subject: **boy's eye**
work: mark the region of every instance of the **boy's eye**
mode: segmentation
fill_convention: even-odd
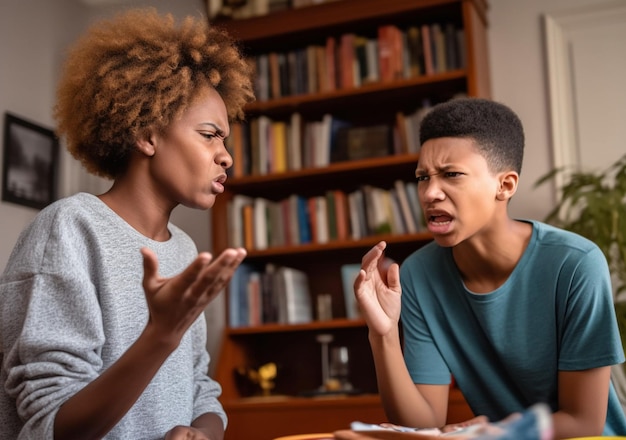
[[[454,172],[450,171],[452,172],[446,172],[445,175],[447,177],[458,177],[464,174],[460,172]]]

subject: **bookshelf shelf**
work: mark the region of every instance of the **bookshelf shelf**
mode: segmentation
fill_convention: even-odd
[[[241,169],[228,178],[225,193],[218,198],[212,212],[212,236],[215,253],[233,245],[234,215],[239,214],[232,208],[234,199],[265,199],[271,203],[279,203],[292,196],[311,199],[339,191],[349,195],[369,185],[391,193],[399,179],[407,185],[413,181],[419,153],[407,148],[397,148],[399,116],[414,114],[427,99],[433,104],[460,95],[490,97],[490,87],[486,40],[487,24],[487,3],[483,0],[338,0],[317,5],[284,11],[260,17],[216,23],[241,41],[242,51],[258,63],[260,57],[272,52],[285,55],[314,46],[328,46],[328,41],[352,33],[370,40],[380,39],[380,28],[394,26],[408,36],[408,28],[451,24],[465,51],[463,66],[429,72],[363,82],[350,87],[339,81],[335,88],[320,88],[314,91],[275,94],[246,107],[247,121],[268,117],[273,122],[289,124],[294,114],[301,115],[303,123],[319,121],[328,114],[359,127],[383,124],[395,127],[393,153],[376,157],[330,162],[326,165],[290,167],[280,170]],[[388,243],[386,255],[399,263],[418,248],[431,241],[430,235],[417,228],[417,232],[390,232],[372,228],[366,234],[329,237],[328,241],[314,239],[247,246],[246,263],[261,268],[287,266],[307,273],[313,309],[320,294],[331,297],[332,319],[297,324],[269,323],[247,326],[243,324],[227,325],[217,361],[216,378],[223,386],[222,402],[230,418],[225,440],[248,438],[264,440],[286,435],[310,432],[330,432],[348,427],[351,420],[380,423],[386,420],[378,395],[374,366],[368,341],[367,328],[363,319],[347,319],[341,266],[348,264],[359,264],[364,253],[382,239]],[[331,346],[348,346],[351,361],[350,382],[363,394],[344,396],[302,397],[323,383],[319,337],[323,334],[333,335]],[[273,394],[268,398],[259,397],[250,386],[243,386],[237,372],[247,368],[255,368],[272,361],[279,368]],[[451,388],[449,403],[449,423],[470,418],[471,413],[458,389]],[[229,291],[227,320],[231,319],[232,295]],[[235,161],[244,157],[233,153]],[[246,155],[248,166],[253,160]]]
[[[248,114],[262,113],[266,114],[290,112],[297,110],[307,110],[307,108],[325,108],[332,105],[341,100],[343,105],[352,105],[360,101],[378,99],[385,94],[386,99],[398,97],[403,94],[410,93],[418,97],[420,93],[426,96],[432,92],[433,87],[443,90],[455,89],[462,90],[467,76],[465,70],[455,70],[411,78],[400,79],[387,83],[383,82],[369,83],[356,87],[318,93],[288,96],[250,104],[247,108]]]
[[[332,242],[321,244],[306,244],[294,246],[277,247],[264,250],[250,250],[247,257],[250,260],[271,258],[272,257],[285,257],[290,259],[297,258],[298,256],[305,257],[312,253],[316,257],[324,257],[319,254],[332,253],[354,249],[361,253],[370,248],[382,240],[385,240],[389,246],[402,245],[407,243],[415,249],[420,244],[424,244],[430,241],[431,237],[428,233],[422,232],[423,233],[407,234],[401,236],[392,234],[377,235],[368,237],[358,240],[337,240]]]
[[[325,321],[316,321],[309,323],[283,325],[285,324],[264,324],[260,326],[251,326],[239,328],[231,328],[227,330],[233,337],[237,335],[243,335],[269,333],[290,332],[305,332],[331,330],[342,328],[366,328],[365,320],[355,319],[343,319],[339,318]]]

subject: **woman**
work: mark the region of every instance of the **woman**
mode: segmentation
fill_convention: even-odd
[[[191,239],[169,221],[172,210],[180,204],[200,209],[210,209],[224,185],[232,159],[224,145],[230,121],[243,118],[243,105],[253,100],[251,70],[228,35],[190,17],[179,24],[169,15],[163,16],[152,10],[134,10],[94,25],[70,52],[59,85],[55,112],[59,135],[65,137],[68,150],[92,173],[114,180],[110,190],[98,196],[80,193],[54,203],[40,213],[20,236],[0,282],[0,334],[2,363],[0,397],[0,438],[211,439],[222,439],[227,420],[218,399],[221,387],[207,376],[209,358],[205,347],[206,331],[203,310],[224,287],[245,256],[244,249],[228,249],[215,258],[207,252],[199,253]]]

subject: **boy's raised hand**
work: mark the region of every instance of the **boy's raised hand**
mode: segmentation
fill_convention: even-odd
[[[381,241],[366,253],[362,259],[361,269],[354,282],[354,291],[363,316],[367,323],[369,330],[380,335],[385,335],[391,331],[396,330],[400,318],[401,300],[401,290],[398,264],[392,262],[383,255],[387,242]]]
[[[158,332],[170,337],[176,336],[180,340],[185,332],[210,303],[226,286],[234,272],[246,256],[246,252],[244,248],[226,249],[214,260],[210,253],[200,253],[196,259],[180,274],[171,278],[164,278],[158,275],[158,261],[154,252],[147,248],[142,248],[141,252],[143,257],[144,267],[143,285],[149,310],[149,320],[148,325],[153,325]]]

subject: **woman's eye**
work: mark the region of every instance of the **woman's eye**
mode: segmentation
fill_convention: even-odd
[[[214,133],[202,132],[200,134],[207,139],[211,140],[218,136]]]
[[[417,183],[418,182],[422,182],[426,181],[431,177],[427,175],[423,175],[421,176],[416,176]]]

